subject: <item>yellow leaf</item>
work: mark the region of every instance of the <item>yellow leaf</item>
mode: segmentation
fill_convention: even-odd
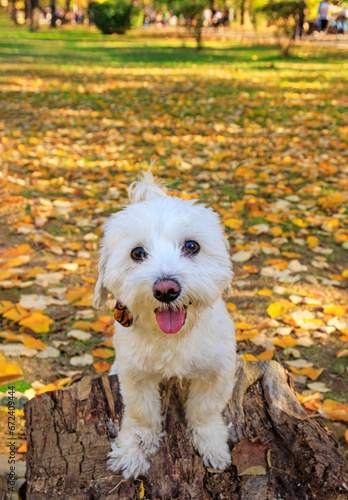
[[[303,368],[300,369],[290,366],[291,371],[296,374],[299,375],[304,375],[308,377],[312,380],[317,380],[317,379],[320,375],[322,373],[323,369],[315,369],[311,367]]]
[[[327,399],[323,403],[322,407],[319,411],[320,415],[328,419],[338,421],[343,421],[348,423],[348,406],[333,400]]]
[[[266,350],[258,355],[257,358],[259,360],[272,360],[274,356],[274,351],[272,350]]]
[[[336,206],[340,206],[342,204],[347,202],[346,197],[340,193],[334,193],[318,199],[318,204],[320,205],[324,208],[331,208]]]
[[[31,329],[37,333],[45,333],[49,331],[49,327],[53,322],[53,320],[47,316],[34,310],[31,314],[19,322],[20,325],[27,327]]]
[[[295,346],[298,345],[298,341],[290,336],[289,335],[285,335],[280,338],[274,338],[274,345],[282,348],[283,349],[290,347],[290,348]]]
[[[23,372],[19,365],[18,365],[14,363],[9,363],[4,360],[5,359],[0,359],[0,385],[1,385],[14,382],[21,379],[23,376]]]
[[[12,302],[8,301],[4,300],[6,301],[0,301],[0,314],[2,314],[7,311],[13,307],[14,307],[14,304]]]
[[[269,296],[273,294],[273,291],[269,289],[262,289],[258,291],[258,295],[263,296]]]
[[[40,340],[32,337],[26,334],[20,334],[22,335],[18,335],[19,339],[27,348],[32,349],[42,350],[46,349],[47,345]]]
[[[22,244],[18,246],[11,249],[6,250],[1,256],[3,258],[14,257],[12,256],[27,255],[32,254],[33,252],[32,248],[27,244]]]
[[[246,341],[257,337],[259,333],[257,329],[250,329],[252,330],[243,331],[242,333],[238,333],[238,331],[237,330],[236,339],[238,341]]]
[[[283,231],[281,227],[277,226],[275,226],[270,229],[270,230],[272,234],[274,237],[278,237],[282,235]]]
[[[73,302],[84,297],[88,296],[93,294],[93,290],[89,288],[85,287],[78,287],[68,291],[65,295],[66,299],[70,302]]]
[[[348,428],[345,432],[345,439],[348,446]]]
[[[257,361],[258,359],[258,358],[251,354],[245,354],[242,356],[242,360],[249,361]]]
[[[252,274],[255,274],[259,272],[259,268],[257,266],[253,265],[244,265],[243,267],[243,271],[244,270]]]
[[[244,322],[236,322],[235,325],[237,329],[242,330],[247,330],[254,329],[254,326],[251,324]]]
[[[306,228],[307,227],[307,223],[301,219],[300,218],[296,218],[292,220],[292,223],[298,227],[302,228]]]
[[[334,236],[335,240],[340,242],[344,242],[348,240],[348,235],[346,233],[342,233],[343,232],[339,233],[336,233]]]
[[[324,314],[327,314],[335,316],[344,316],[347,310],[347,307],[342,305],[332,305],[328,306],[325,306],[323,310]]]
[[[141,481],[138,494],[138,498],[141,500],[144,498],[145,493],[143,481]]]
[[[342,277],[344,278],[348,278],[348,269],[345,269],[342,273]]]
[[[85,331],[87,331],[91,329],[91,323],[89,322],[80,320],[75,323],[73,327],[75,329],[79,329]]]
[[[92,305],[92,298],[82,297],[81,299],[76,302],[74,302],[74,306],[79,307],[91,307]]]
[[[96,373],[101,373],[108,372],[111,367],[110,363],[98,361],[99,362],[95,362],[93,365],[95,369]]]
[[[96,357],[104,359],[109,358],[114,356],[115,354],[114,350],[113,350],[106,348],[97,348],[92,350],[92,354],[95,358]]]
[[[274,318],[283,315],[287,312],[288,308],[282,303],[280,302],[276,302],[271,304],[270,304],[267,309],[267,312],[271,318]]]
[[[235,229],[240,228],[243,224],[243,220],[232,218],[228,218],[228,219],[224,221],[224,225],[228,227],[228,228]]]
[[[3,317],[4,317],[11,320],[15,322],[18,322],[29,314],[29,313],[30,312],[23,308],[20,304],[16,304],[14,307],[8,310],[4,313],[3,312]]]
[[[237,308],[236,304],[229,302],[225,304],[227,305],[226,306],[228,310],[233,311],[237,310]]]
[[[302,255],[294,252],[289,252],[285,251],[281,253],[283,254],[281,255],[283,255],[288,258],[291,259],[295,259],[303,257]]]
[[[307,239],[307,243],[309,247],[310,248],[314,248],[319,246],[319,241],[317,237],[313,236],[308,236]]]

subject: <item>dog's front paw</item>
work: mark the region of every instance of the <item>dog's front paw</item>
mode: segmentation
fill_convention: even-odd
[[[227,428],[224,424],[221,417],[220,418],[204,426],[195,426],[191,428],[192,442],[202,458],[205,466],[211,466],[215,469],[220,470],[226,469],[231,463],[231,454],[227,443],[228,435]]]
[[[133,478],[135,479],[140,475],[145,474],[149,469],[151,465],[151,460],[154,454],[158,451],[161,435],[149,429],[138,429],[133,432],[127,431],[121,431],[116,441],[111,443],[112,450],[108,455],[108,467],[115,472],[121,472],[125,479]]]

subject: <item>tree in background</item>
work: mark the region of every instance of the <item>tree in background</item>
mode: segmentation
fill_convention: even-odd
[[[30,31],[35,32],[37,32],[39,28],[39,17],[40,15],[39,0],[30,0],[30,8],[29,12],[30,16]]]
[[[205,0],[168,0],[167,4],[170,9],[177,15],[182,14],[189,23],[189,27],[191,31],[192,31],[197,43],[197,48],[199,51],[202,47],[202,39],[203,17],[203,11],[210,4]]]
[[[91,8],[95,25],[101,30],[103,34],[111,34],[115,33],[119,34],[123,34],[132,27],[136,27],[139,23],[142,23],[143,17],[142,10],[134,6],[132,2],[128,2],[124,0],[109,0],[103,3],[95,2],[91,4]]]
[[[285,57],[289,57],[291,46],[296,37],[300,19],[303,15],[306,8],[306,4],[303,0],[297,1],[292,0],[286,1],[281,1],[274,3],[271,1],[257,10],[264,15],[270,25],[274,26],[276,29],[276,33],[280,42],[282,53]]]

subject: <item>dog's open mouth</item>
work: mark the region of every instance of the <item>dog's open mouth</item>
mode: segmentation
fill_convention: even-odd
[[[157,309],[155,310],[157,323],[162,331],[167,334],[174,334],[180,331],[184,324],[186,319],[186,306],[182,309],[176,310],[169,308],[161,311]]]

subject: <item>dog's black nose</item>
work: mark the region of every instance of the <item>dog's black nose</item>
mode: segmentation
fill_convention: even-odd
[[[153,289],[153,294],[156,299],[160,301],[165,303],[169,303],[173,301],[180,295],[181,291],[181,287],[177,281],[168,279],[163,279],[165,280],[160,280],[155,283]]]

